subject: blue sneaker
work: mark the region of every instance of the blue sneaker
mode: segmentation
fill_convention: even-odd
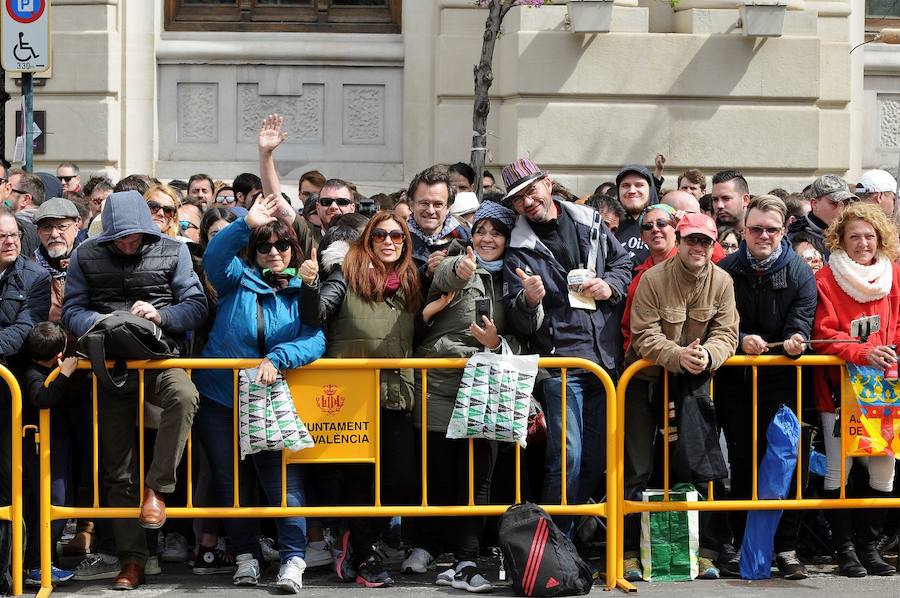
[[[74,576],[74,572],[62,569],[61,569],[53,565],[51,567],[51,582],[53,585],[70,581]],[[41,568],[35,568],[30,570],[26,573],[24,581],[25,585],[30,586],[39,587],[41,584]]]

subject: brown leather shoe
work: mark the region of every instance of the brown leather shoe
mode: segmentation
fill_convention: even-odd
[[[139,519],[139,522],[142,527],[149,529],[158,529],[163,526],[166,520],[165,503],[162,495],[150,488],[145,488]]]
[[[136,563],[130,562],[124,564],[119,574],[116,578],[112,587],[115,590],[133,590],[139,587],[144,581],[144,567]]]

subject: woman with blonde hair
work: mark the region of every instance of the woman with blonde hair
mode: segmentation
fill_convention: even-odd
[[[178,210],[181,202],[178,194],[171,186],[158,184],[150,187],[143,196],[146,201],[154,222],[163,234],[177,239],[180,235],[180,227],[178,217]]]
[[[813,328],[813,339],[850,339],[851,321],[864,316],[880,316],[881,327],[864,342],[832,343],[816,345],[818,351],[840,357],[849,363],[885,370],[897,363],[895,347],[900,341],[900,267],[895,262],[900,254],[897,230],[878,206],[857,202],[852,204],[835,217],[825,234],[825,244],[830,253],[829,264],[816,273],[818,301]],[[883,561],[876,547],[886,515],[886,509],[826,510],[832,530],[832,542],[841,574],[848,577],[861,577],[867,575],[894,575],[895,567]],[[827,462],[824,486],[826,498],[838,498],[840,493],[841,453],[840,423],[836,414],[841,394],[841,371],[836,365],[814,370],[816,407],[821,417]],[[869,471],[868,497],[891,497],[894,479],[894,456],[887,455],[860,458]],[[847,457],[843,483],[847,481],[854,460]]]

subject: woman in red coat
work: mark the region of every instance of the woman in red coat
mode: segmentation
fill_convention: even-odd
[[[881,323],[880,330],[869,336],[865,343],[820,344],[815,348],[820,352],[835,355],[851,363],[885,369],[897,362],[897,356],[889,345],[900,344],[900,266],[894,263],[900,255],[897,230],[878,206],[855,202],[836,217],[826,232],[825,244],[831,252],[829,264],[817,273],[818,303],[814,322],[813,339],[850,339],[850,321],[864,316],[879,315]],[[832,531],[832,541],[841,574],[850,577],[861,577],[867,575],[893,575],[896,569],[882,560],[876,548],[886,513],[883,508],[851,511],[827,510]],[[827,468],[824,486],[826,497],[839,497],[841,440],[834,432],[836,417],[834,396],[840,397],[841,374],[839,367],[832,366],[815,370],[815,395],[822,422],[827,461]],[[858,458],[868,467],[870,489],[867,494],[874,497],[889,497],[893,488],[894,460],[892,456]],[[852,465],[852,459],[846,458],[845,484]]]

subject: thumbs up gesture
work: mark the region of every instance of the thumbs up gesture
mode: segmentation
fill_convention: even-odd
[[[456,273],[459,278],[463,280],[470,280],[474,274],[477,266],[476,258],[473,248],[469,245],[465,257],[458,261],[456,265]]]
[[[312,287],[317,282],[319,267],[317,259],[317,252],[316,248],[312,248],[309,259],[305,260],[300,267],[300,276],[303,282]]]
[[[519,267],[515,271],[521,282],[525,295],[526,304],[532,309],[537,307],[541,302],[546,293],[542,280],[539,275],[528,275]]]

